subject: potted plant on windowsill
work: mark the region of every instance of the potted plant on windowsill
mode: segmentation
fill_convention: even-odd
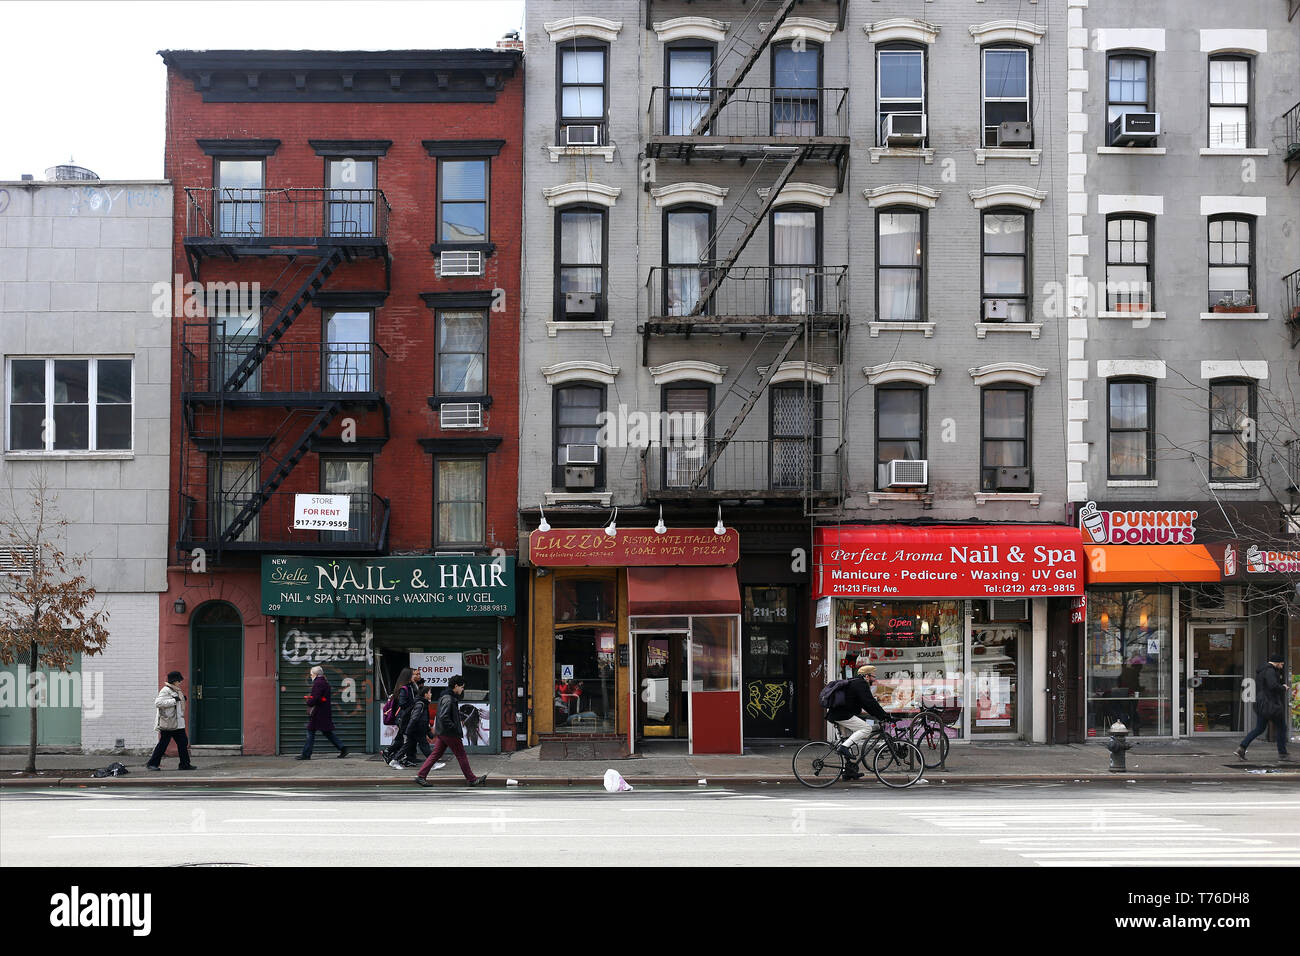
[[[1146,302],[1117,302],[1114,308],[1115,312],[1130,313],[1138,313],[1150,311],[1150,304]]]
[[[1211,312],[1218,313],[1252,313],[1256,310],[1250,293],[1245,293],[1234,296],[1225,294],[1213,307]]]

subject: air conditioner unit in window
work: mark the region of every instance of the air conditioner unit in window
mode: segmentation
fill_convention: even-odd
[[[1155,112],[1125,112],[1109,123],[1109,129],[1111,145],[1117,146],[1128,145],[1146,145],[1160,135],[1160,114]]]
[[[988,621],[1024,621],[1029,619],[1029,603],[1027,599],[991,599],[988,605]]]
[[[925,487],[928,483],[928,460],[902,460],[896,459],[888,462],[888,487]]]
[[[596,125],[568,125],[563,128],[563,144],[567,146],[584,145],[594,146],[599,144],[599,133],[600,127]]]
[[[483,253],[479,251],[470,251],[450,250],[441,252],[439,256],[439,274],[444,277],[455,276],[481,276],[483,272]]]
[[[565,293],[565,316],[589,316],[594,317],[596,310],[596,295],[592,293]]]
[[[885,116],[882,131],[882,140],[886,146],[914,146],[922,143],[926,135],[926,115],[919,113],[890,113]]]
[[[596,468],[592,466],[579,466],[567,465],[564,469],[564,487],[569,490],[575,490],[594,489],[596,484]]]
[[[997,146],[1029,146],[1032,142],[1032,125],[1026,121],[1010,121],[1001,123],[998,128],[997,141]]]
[[[1032,484],[1031,470],[1026,467],[993,466],[982,468],[981,490],[988,492],[1015,491],[1030,491]]]
[[[984,309],[983,320],[986,322],[1004,322],[1008,317],[1009,312],[1008,305],[1008,300],[998,299],[986,299],[984,302]]]
[[[563,465],[595,465],[599,463],[599,446],[595,444],[568,444],[562,448]]]
[[[483,405],[477,401],[467,403],[442,403],[439,407],[440,427],[444,429],[465,428],[479,428],[483,426]]]

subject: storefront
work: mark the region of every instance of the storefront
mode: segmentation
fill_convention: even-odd
[[[334,719],[340,737],[348,748],[373,752],[391,741],[394,728],[383,726],[380,703],[392,693],[398,673],[407,666],[422,671],[437,696],[455,673],[465,677],[466,689],[461,708],[466,749],[490,754],[514,748],[517,712],[514,646],[515,566],[514,557],[387,557],[366,559],[265,556],[262,565],[262,611],[278,619],[278,752],[289,752],[301,746],[310,668],[323,665],[334,691]]]
[[[846,525],[817,528],[814,537],[814,597],[832,601],[826,616],[827,680],[849,675],[863,662],[876,665],[876,697],[887,711],[907,716],[923,704],[943,708],[956,738],[1047,740],[1049,707],[1041,691],[1048,687],[1048,620],[1064,620],[1063,614],[1049,614],[1083,591],[1082,546],[1074,529],[1051,525],[959,526]]]
[[[739,558],[739,534],[733,529],[687,528],[658,533],[650,529],[618,529],[612,536],[601,529],[534,530],[529,539],[529,560],[533,567],[530,642],[532,714],[529,742],[551,738],[620,740],[634,754],[650,739],[684,740],[690,753],[740,753],[742,748],[741,629],[742,606],[735,565]]]

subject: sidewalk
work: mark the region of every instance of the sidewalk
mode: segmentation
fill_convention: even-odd
[[[1020,743],[954,744],[945,769],[927,771],[925,778],[931,785],[1042,782],[1083,783],[1114,782],[1137,783],[1267,781],[1300,782],[1300,761],[1278,763],[1274,745],[1261,739],[1252,746],[1247,763],[1234,757],[1235,740],[1139,741],[1128,754],[1126,773],[1109,773],[1109,752],[1100,744],[1049,746]],[[246,787],[411,786],[415,770],[394,771],[374,755],[355,754],[338,760],[330,748],[318,749],[311,761],[295,761],[292,756],[230,756],[195,752],[196,772],[176,771],[176,756],[166,756],[162,773],[145,770],[145,755],[79,754],[37,754],[38,778],[20,776],[26,756],[12,753],[0,754],[0,788],[111,786]],[[607,769],[614,768],[635,786],[760,785],[799,785],[792,774],[791,758],[801,742],[750,748],[742,755],[688,755],[683,745],[653,743],[645,756],[605,760],[540,760],[540,747],[502,755],[471,755],[474,772],[488,775],[488,786],[599,786]],[[444,768],[429,774],[430,783],[463,787],[464,780],[453,757]],[[90,779],[89,772],[116,761],[123,763],[131,773],[119,778]]]

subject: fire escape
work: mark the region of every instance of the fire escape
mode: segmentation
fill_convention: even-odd
[[[650,366],[656,343],[675,337],[737,336],[749,354],[729,387],[715,402],[690,448],[675,448],[666,440],[642,454],[642,483],[647,501],[698,498],[801,500],[806,517],[835,515],[842,504],[845,390],[843,374],[849,291],[848,265],[824,265],[818,248],[815,264],[783,265],[772,257],[766,266],[741,261],[750,242],[784,200],[781,193],[801,167],[833,169],[836,193],[844,190],[849,144],[847,89],[822,87],[821,69],[791,74],[772,68],[773,86],[742,85],[763,56],[775,57],[777,35],[800,0],[756,0],[734,19],[708,73],[697,87],[653,87],[647,112],[646,156],[662,167],[690,168],[689,179],[700,180],[705,169],[748,169],[745,185],[731,187],[731,203],[719,216],[697,262],[650,268],[646,288],[646,320],[641,328],[643,364]],[[762,441],[738,438],[752,411],[766,395],[771,403],[770,434]],[[844,28],[847,0],[839,0],[837,29]],[[780,402],[770,387],[776,381],[784,386]],[[652,18],[653,0],[647,0],[647,29]]]
[[[184,560],[196,547],[204,549],[210,563],[219,563],[224,552],[378,552],[386,548],[390,502],[371,493],[350,493],[350,527],[336,531],[294,530],[294,491],[282,490],[296,468],[344,414],[381,413],[385,436],[390,412],[384,397],[385,354],[368,331],[364,341],[342,341],[320,329],[305,329],[299,319],[336,272],[367,258],[382,265],[385,290],[391,285],[391,261],[386,234],[391,210],[381,191],[309,188],[245,189],[186,188],[187,220],[184,247],[192,278],[204,290],[202,318],[181,317],[181,405],[183,425],[180,466],[178,550]],[[269,284],[247,282],[277,263],[283,266]],[[220,281],[202,282],[205,262],[221,275]]]
[[[1284,114],[1285,141],[1284,146],[1284,160],[1288,187],[1300,172],[1300,101]],[[1300,267],[1283,277],[1286,319],[1291,337],[1291,346],[1294,350],[1300,344]],[[1300,0],[1296,0],[1299,7]]]

